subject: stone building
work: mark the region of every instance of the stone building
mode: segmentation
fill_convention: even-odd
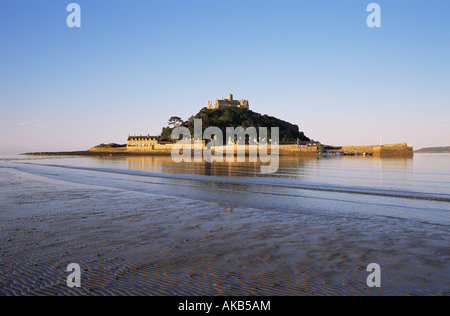
[[[134,136],[129,135],[127,142],[127,147],[152,147],[152,150],[159,142],[159,136],[149,136],[151,135],[141,136],[143,135],[138,136],[134,135]]]
[[[233,106],[235,107],[249,109],[249,104],[248,100],[241,99],[240,101],[236,100],[233,100],[233,95],[230,93],[225,100],[223,97],[222,100],[220,100],[216,99],[215,104],[212,104],[212,100],[208,102],[208,109],[217,109],[221,107]]]

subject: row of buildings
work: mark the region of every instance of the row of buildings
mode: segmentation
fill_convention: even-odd
[[[142,135],[138,136],[134,135],[134,136],[129,135],[128,138],[127,143],[127,147],[149,147],[149,149],[155,149],[155,146],[159,144],[160,142],[160,137],[158,136]]]

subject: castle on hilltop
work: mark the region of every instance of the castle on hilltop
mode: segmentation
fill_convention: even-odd
[[[233,96],[230,92],[225,100],[223,97],[222,100],[220,100],[216,99],[215,103],[213,106],[212,101],[208,101],[208,109],[217,109],[223,107],[230,107],[230,106],[234,107],[243,108],[247,110],[249,110],[249,104],[248,100],[241,99],[240,101],[236,100],[233,100]]]

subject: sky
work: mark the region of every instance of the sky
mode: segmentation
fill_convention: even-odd
[[[236,99],[248,99],[252,111],[280,118],[298,125],[307,136],[328,145],[370,145],[405,142],[417,148],[450,145],[450,0],[391,0],[387,1],[343,0],[119,0],[0,0],[0,151],[7,153],[38,151],[84,150],[101,143],[125,143],[129,134],[158,135],[171,116],[179,116],[185,120],[211,102],[232,92]],[[373,1],[381,6],[381,27],[369,28],[366,22],[368,16],[367,7]],[[70,13],[65,9],[72,1],[80,5],[81,27],[69,28],[66,21]]]

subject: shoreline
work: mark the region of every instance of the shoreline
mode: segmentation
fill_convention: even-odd
[[[152,156],[156,155],[163,156],[170,156],[170,153],[150,152],[125,152],[115,151],[117,152],[109,151],[92,151],[86,150],[88,151],[74,151],[52,152],[36,152],[22,153],[19,155],[38,156]]]
[[[406,158],[413,157],[415,152],[413,148],[404,143],[398,144],[390,144],[374,146],[343,146],[338,149],[323,149],[317,146],[311,146],[305,147],[289,144],[279,144],[279,156],[298,157],[311,157],[336,155],[351,156],[366,156],[380,158]],[[20,155],[49,156],[141,156],[172,156],[172,145],[164,149],[152,149],[148,147],[123,147],[113,148],[95,147],[82,151],[41,152],[35,152],[23,153]],[[245,145],[245,155],[248,156],[251,150],[250,145]],[[234,149],[234,156],[238,156],[238,148],[235,144]],[[222,149],[224,158],[227,154],[225,145]],[[194,151],[195,146],[192,145],[190,151],[193,157]],[[270,146],[267,151],[270,155]],[[259,152],[259,148],[255,151]]]

